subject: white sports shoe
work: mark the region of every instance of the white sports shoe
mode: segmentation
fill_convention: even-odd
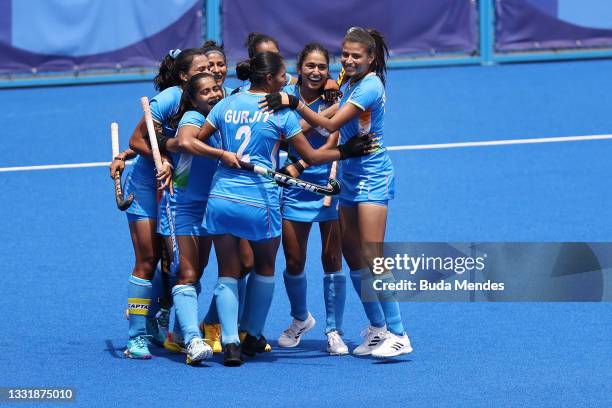
[[[302,335],[311,330],[314,326],[316,322],[312,315],[309,312],[306,321],[302,321],[295,319],[279,338],[278,341],[279,346],[287,348],[296,347],[300,342]]]
[[[401,337],[388,331],[388,333],[383,342],[375,349],[371,353],[373,357],[380,358],[388,358],[398,356],[398,355],[411,353],[413,349],[410,343],[410,340],[405,332]]]
[[[213,354],[213,352],[209,345],[205,343],[202,338],[197,337],[192,339],[187,348],[186,364],[193,364],[205,359],[210,358]]]
[[[333,331],[327,334],[327,352],[331,355],[345,355],[349,353],[348,348],[337,331]]]
[[[363,343],[355,348],[353,351],[353,355],[370,355],[375,348],[377,348],[386,337],[388,332],[387,332],[386,325],[381,328],[370,326],[361,333],[361,335],[364,339]]]

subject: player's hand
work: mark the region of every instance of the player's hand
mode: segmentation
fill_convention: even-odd
[[[240,168],[239,160],[235,153],[226,151],[225,150],[220,158],[220,160],[226,167],[233,168]]]
[[[371,132],[370,134],[361,136],[355,136],[347,141],[347,142],[338,146],[338,150],[340,151],[341,159],[346,159],[346,158],[363,156],[377,152],[380,147],[378,142],[380,138]]]
[[[291,163],[287,163],[280,169],[277,171],[294,178],[299,178],[305,169],[304,165],[295,157],[289,156]]]
[[[330,104],[336,103],[344,95],[340,92],[339,87],[336,81],[331,78],[328,78],[325,84],[323,92],[323,100]]]
[[[277,172],[290,177],[295,177],[289,172],[288,167],[292,165],[286,165],[279,169],[278,168]],[[290,187],[290,185],[279,180],[275,180],[276,184],[284,188]]]
[[[158,190],[163,190],[168,187],[171,195],[174,195],[173,182],[172,183],[173,175],[173,171],[172,173],[173,168],[171,164],[167,161],[162,162],[162,170],[157,174],[157,178],[159,185]]]
[[[264,111],[276,111],[280,110],[284,108],[288,108],[294,110],[298,108],[299,102],[299,98],[293,95],[290,95],[284,92],[278,92],[276,93],[267,94],[264,98],[259,101],[259,107]]]
[[[111,180],[112,179],[114,179],[116,173],[119,172],[120,177],[125,167],[125,158],[121,158],[121,156],[116,156],[118,157],[114,158],[109,167]]]

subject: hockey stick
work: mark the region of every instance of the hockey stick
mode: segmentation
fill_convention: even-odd
[[[284,174],[270,170],[260,166],[254,165],[250,163],[239,161],[239,163],[242,169],[248,170],[276,181],[282,184],[303,189],[316,194],[328,196],[338,195],[340,192],[340,184],[334,179],[329,179],[329,183],[328,186],[321,186],[288,176]]]
[[[163,166],[156,136],[148,98],[142,96],[141,101],[142,107],[144,114],[149,140],[152,150],[154,162],[158,173],[161,171]],[[171,213],[169,201],[166,199],[165,212],[168,219],[172,249],[172,260],[170,266],[170,272],[175,274],[178,270],[178,247],[176,239],[173,218]],[[168,193],[165,190],[164,195]]]
[[[332,164],[329,177],[331,179],[335,179],[337,174],[337,170],[338,162],[334,161]],[[337,81],[336,81],[339,87],[341,86],[344,78],[345,72],[344,68],[342,68],[339,74]],[[332,201],[332,197],[330,196],[326,196],[323,201],[323,205],[324,207],[328,207],[330,206]],[[338,144],[340,144],[340,138],[338,135]]]
[[[116,204],[119,210],[124,211],[130,207],[134,198],[133,194],[130,194],[126,200],[124,197],[121,184],[121,174],[118,169],[113,177],[115,186],[115,194]],[[119,141],[118,124],[114,121],[111,125],[111,131],[112,147],[113,161],[119,154]]]

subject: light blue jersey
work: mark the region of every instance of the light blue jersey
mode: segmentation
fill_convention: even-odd
[[[169,125],[170,118],[178,112],[182,95],[182,88],[179,86],[174,86],[166,89],[151,99],[150,106],[153,119],[161,124],[165,135],[173,138],[176,134],[176,129]],[[174,215],[176,207],[176,193],[173,197],[165,193],[158,207],[159,212],[157,232],[162,235],[166,236],[170,236],[170,229],[165,208],[167,200],[169,203],[171,211]],[[176,153],[168,153],[171,157],[174,165],[179,162],[180,154]]]
[[[262,112],[258,105],[259,101],[266,94],[244,91],[221,100],[214,106],[206,120],[214,127],[219,130],[223,150],[234,152],[243,160],[273,170],[277,168],[279,157],[278,152],[282,134],[288,139],[302,132],[296,114],[287,109],[275,113],[267,112]],[[279,187],[268,179],[256,174],[242,170],[220,166],[213,180],[211,194],[264,204],[278,204]]]
[[[198,201],[207,200],[213,176],[218,165],[218,160],[216,160],[201,156],[196,156],[186,153],[181,153],[178,162],[175,166],[173,178],[175,189],[180,191],[179,195],[186,200]],[[196,111],[189,111],[184,114],[179,123],[178,128],[186,126],[191,126],[198,129],[204,124],[205,116]],[[215,133],[209,140],[208,144],[215,147],[215,140],[217,140]]]
[[[157,187],[155,166],[153,160],[139,155],[134,161],[131,171],[126,179],[124,190],[128,194],[133,193],[135,198],[133,203],[126,213],[143,218],[158,218],[158,207],[156,199]],[[174,136],[176,131],[167,125],[169,118],[176,113],[179,107],[182,91],[180,87],[177,86],[168,88],[151,99],[150,104],[152,115],[155,120],[163,124],[164,132],[169,136]],[[131,220],[137,220],[132,217]]]
[[[281,231],[281,222],[279,196],[279,187],[267,178],[245,170],[231,169],[220,165],[213,179],[205,216],[205,228],[211,235],[226,234],[255,241],[267,239],[279,236]],[[298,120],[294,113],[286,109],[274,113],[261,111],[258,105],[259,101],[265,94],[244,91],[225,98],[215,105],[206,120],[219,131],[223,149],[235,153],[241,160],[271,169],[276,169],[279,158],[278,151],[282,135],[288,139],[301,132]]]
[[[355,135],[375,134],[381,147],[376,153],[360,157],[350,158],[340,162],[340,169],[342,190],[340,198],[347,201],[356,202],[389,200],[394,197],[394,171],[384,143],[385,90],[381,80],[375,73],[370,73],[356,83],[348,82],[341,87],[343,96],[339,104],[340,108],[347,103],[351,103],[361,111],[359,115],[342,126],[340,130],[342,144]]]
[[[327,207],[323,206],[324,197],[298,188],[291,187],[283,189],[282,210],[283,218],[293,221],[306,222],[321,222],[338,219],[337,205],[338,197],[333,197],[331,205]],[[327,185],[331,168],[331,163],[324,164],[309,167],[301,174],[300,179],[319,185]],[[296,84],[284,86],[283,92],[297,96],[314,112],[322,112],[330,106],[320,97],[308,104],[300,94],[300,86]],[[329,136],[329,132],[322,128],[314,128],[304,133],[314,150],[324,145],[327,141]],[[302,158],[297,151],[289,144],[288,154],[298,159]]]
[[[222,88],[223,94],[223,98],[224,98],[231,95],[231,94],[234,90],[235,89],[223,86]]]

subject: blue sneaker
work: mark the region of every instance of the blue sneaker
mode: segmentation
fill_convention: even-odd
[[[163,345],[165,338],[160,332],[157,321],[156,317],[147,317],[146,322],[146,330],[149,341],[155,345],[159,347],[163,347]]]
[[[138,359],[151,359],[152,357],[149,351],[148,347],[147,336],[137,336],[137,337],[130,339],[127,344],[124,354],[127,358]]]

